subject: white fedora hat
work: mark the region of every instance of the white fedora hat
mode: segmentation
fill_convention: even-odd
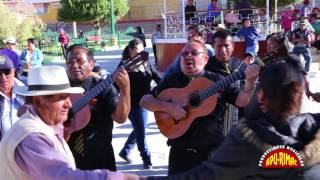
[[[28,86],[17,87],[16,92],[21,95],[26,96],[36,96],[51,95],[65,93],[75,94],[84,92],[84,89],[80,87],[71,87],[70,84],[66,71],[63,66],[43,66],[36,68],[32,68],[28,75]]]

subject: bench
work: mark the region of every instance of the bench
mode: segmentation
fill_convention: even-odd
[[[102,40],[102,37],[100,36],[87,36],[86,39],[87,42],[94,42],[98,44],[100,44]]]

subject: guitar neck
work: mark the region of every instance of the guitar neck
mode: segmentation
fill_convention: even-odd
[[[207,98],[211,96],[220,90],[227,87],[231,84],[239,80],[244,78],[244,72],[241,70],[238,71],[233,73],[218,81],[214,83],[207,88],[199,92],[200,98],[201,100],[205,100]]]
[[[112,87],[111,85],[113,84],[112,75],[109,75],[108,77],[100,82],[95,86],[87,91],[86,91],[85,95],[80,98],[80,100],[73,104],[72,108],[71,109],[74,114],[81,110],[84,106],[88,104],[91,100],[97,96],[103,91],[107,89],[107,90],[111,88]]]
[[[97,84],[97,85],[90,89],[86,91],[85,95],[84,96],[80,98],[80,100],[73,104],[72,108],[71,109],[72,113],[75,114],[79,111],[91,101],[91,99],[95,98],[97,96],[104,90],[108,90],[112,87],[113,81],[112,76],[113,78],[113,74],[106,76],[108,77]],[[123,68],[128,72],[140,66],[141,65],[146,61],[148,57],[148,53],[144,51],[129,59],[126,63],[121,66]]]

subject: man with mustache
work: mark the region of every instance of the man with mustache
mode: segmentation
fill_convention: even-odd
[[[89,124],[82,129],[72,134],[68,142],[71,150],[75,158],[77,167],[84,170],[99,169],[107,169],[112,171],[116,170],[114,153],[113,148],[111,143],[112,137],[113,121],[120,123],[124,123],[128,117],[130,110],[130,84],[127,72],[121,68],[114,74],[113,79],[119,87],[119,96],[116,89],[111,85],[100,93],[90,104],[91,118]],[[92,71],[94,64],[93,54],[85,47],[76,44],[69,47],[66,53],[67,74],[70,80],[71,86],[81,86],[87,91],[89,90],[99,83],[103,79],[92,76]]]

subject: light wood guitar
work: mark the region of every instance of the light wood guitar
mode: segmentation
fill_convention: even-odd
[[[189,128],[195,119],[209,114],[214,111],[217,101],[217,92],[222,89],[227,87],[238,80],[243,79],[245,75],[243,71],[240,70],[236,72],[231,74],[216,82],[212,82],[212,81],[206,78],[202,77],[196,79],[190,82],[186,87],[182,88],[170,88],[163,91],[156,97],[160,100],[175,103],[180,105],[185,108],[187,112],[187,116],[185,118],[177,120],[172,117],[169,113],[163,112],[154,112],[156,121],[161,133],[169,139],[174,139],[179,137],[183,135]],[[261,60],[257,55],[255,58],[255,63],[261,67],[268,63],[274,62],[286,56],[287,54],[282,52],[287,52],[277,48],[274,52],[268,54]]]
[[[180,105],[186,109],[187,113],[185,118],[177,120],[172,117],[171,114],[164,112],[154,112],[156,121],[161,133],[165,136],[170,139],[174,139],[179,137],[183,135],[189,128],[195,119],[209,114],[214,111],[217,101],[217,92],[221,89],[227,87],[234,82],[243,78],[245,72],[239,71],[228,76],[221,80],[214,83],[210,80],[204,77],[200,77],[190,82],[186,87],[182,88],[170,88],[163,91],[157,96],[158,99],[163,101],[172,102]]]

